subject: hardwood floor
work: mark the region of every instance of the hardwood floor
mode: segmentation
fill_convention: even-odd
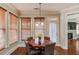
[[[26,48],[24,47],[19,47],[10,55],[26,55]]]
[[[27,55],[27,52],[25,47],[19,47],[10,55]],[[60,47],[56,47],[54,53],[54,55],[65,55],[66,53],[66,51],[65,51],[61,48]]]
[[[71,55],[79,55],[79,39],[73,40],[74,39],[69,39],[68,42],[68,54]]]
[[[67,55],[67,50],[60,48],[62,47],[57,46],[56,48],[55,46],[55,50],[54,55]]]
[[[79,55],[79,40],[69,40],[68,43],[68,50],[65,50],[60,47],[56,46],[54,51],[54,55]],[[26,55],[27,52],[25,47],[19,47],[10,55]]]

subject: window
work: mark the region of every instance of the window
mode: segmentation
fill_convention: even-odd
[[[18,39],[18,33],[16,32],[18,32],[17,28],[18,30],[17,25],[17,18],[14,14],[10,13],[10,24],[9,33],[10,31],[9,36],[9,44],[15,43]]]
[[[20,36],[22,36],[22,40],[26,40],[27,38],[31,36],[31,18],[29,17],[22,17],[21,20],[22,20],[21,23],[22,21],[22,26],[21,31],[22,35]]]
[[[49,27],[49,32],[50,38],[52,42],[56,42],[57,38],[57,23],[55,22],[50,22]]]
[[[35,17],[34,20],[34,24],[35,30],[34,28],[35,32],[35,38],[37,38],[39,34],[43,34],[41,35],[44,36],[44,17]],[[42,23],[43,23],[43,24],[42,25]]]
[[[4,42],[5,38],[5,13],[6,11],[4,9],[0,8],[0,49],[1,51],[4,47],[5,49],[5,40]]]

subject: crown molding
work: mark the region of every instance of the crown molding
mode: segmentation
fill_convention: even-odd
[[[60,11],[61,13],[64,12],[65,13],[75,11],[79,11],[79,5],[75,6],[73,6],[62,10]]]
[[[11,4],[7,3],[1,3],[0,6],[1,7],[10,12],[16,15],[17,17],[18,15],[18,10],[14,8]]]
[[[34,16],[39,16],[39,12],[37,11],[25,11],[21,12],[21,13],[20,17],[21,16],[25,15],[23,16],[27,15],[25,16],[31,16],[29,15]],[[45,16],[52,15],[59,15],[60,13],[56,11],[42,11],[41,14],[41,16]]]

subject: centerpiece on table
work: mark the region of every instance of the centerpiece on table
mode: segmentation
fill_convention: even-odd
[[[41,44],[42,34],[40,32],[38,35],[38,39],[39,41],[38,42],[40,46]]]

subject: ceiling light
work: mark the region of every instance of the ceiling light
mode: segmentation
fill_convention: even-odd
[[[42,12],[41,8],[41,4],[43,3],[39,3],[39,8],[34,8],[35,10],[39,10],[39,16],[40,18],[41,17],[41,10]],[[43,26],[45,24],[41,21],[42,19],[41,18],[39,19],[40,21],[40,23],[38,24],[35,25],[37,26],[42,25]]]
[[[39,25],[37,22],[36,24],[37,28]]]
[[[41,23],[42,27],[44,24],[42,21]]]

